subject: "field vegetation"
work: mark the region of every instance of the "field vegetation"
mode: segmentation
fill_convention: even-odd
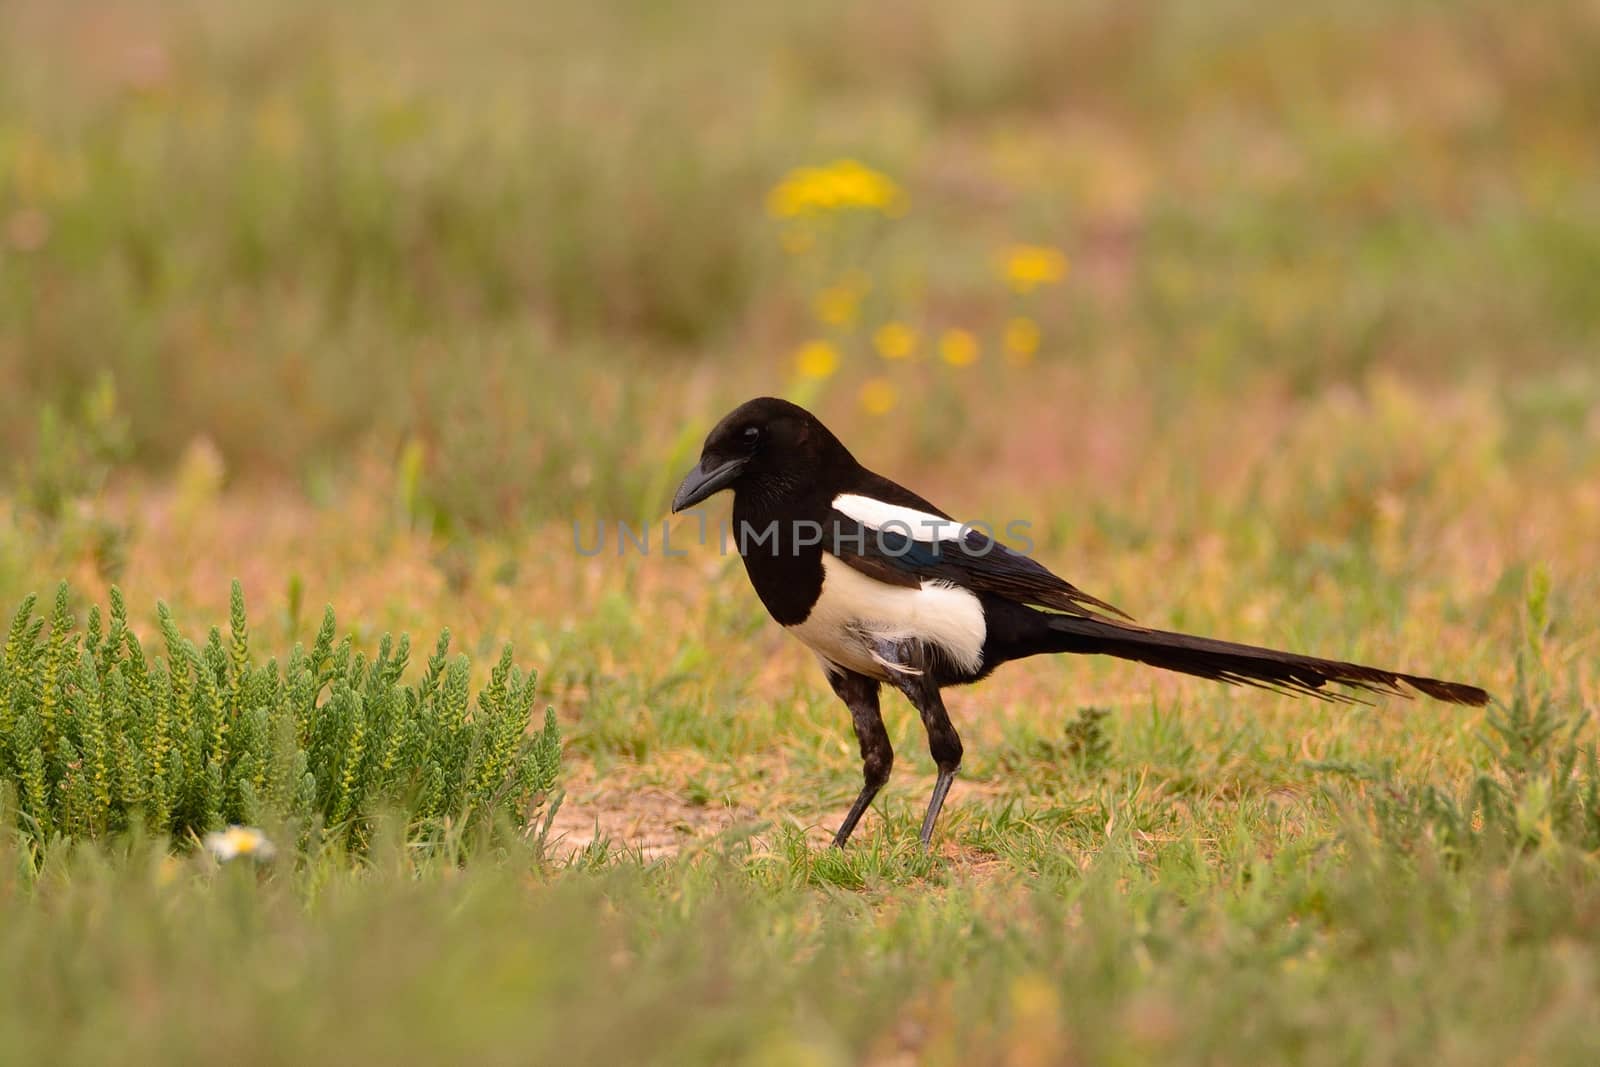
[[[610,5],[20,2],[0,6],[0,813],[0,1049],[11,1062],[372,1060],[615,1063],[1594,1063],[1600,1045],[1600,782],[1593,711],[1600,679],[1600,9],[1585,0],[1190,4],[1098,0],[769,5],[700,0]],[[1319,704],[1071,657],[1018,664],[949,701],[968,754],[930,854],[915,839],[933,768],[912,709],[886,700],[897,773],[845,852],[824,847],[860,783],[850,722],[807,653],[769,622],[735,561],[680,520],[660,551],[670,490],[723,410],[765,392],[812,406],[867,463],[968,518],[1024,521],[1041,560],[1144,622],[1480,683],[1498,698],[1484,711],[1413,701]],[[574,530],[648,526],[651,549],[580,553]],[[275,847],[218,847],[206,838],[240,822]]]

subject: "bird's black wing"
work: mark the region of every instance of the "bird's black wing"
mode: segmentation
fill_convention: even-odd
[[[889,524],[877,529],[833,508],[824,527],[824,548],[861,573],[888,584],[915,587],[923,580],[942,580],[977,592],[997,595],[1023,604],[1079,616],[1130,619],[1125,612],[1067,582],[1030,557],[1014,551],[981,530],[955,524],[953,520],[937,530]]]

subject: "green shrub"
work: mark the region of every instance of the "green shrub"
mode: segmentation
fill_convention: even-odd
[[[1449,786],[1405,779],[1396,772],[1392,759],[1377,767],[1342,763],[1313,763],[1311,769],[1336,772],[1368,784],[1372,825],[1380,840],[1407,854],[1423,843],[1454,864],[1483,855],[1495,860],[1511,853],[1540,852],[1555,854],[1571,849],[1590,856],[1600,852],[1600,753],[1584,739],[1591,712],[1581,704],[1574,684],[1570,708],[1562,708],[1541,665],[1549,622],[1549,572],[1539,569],[1533,576],[1525,603],[1526,644],[1517,657],[1515,687],[1509,705],[1495,699],[1486,716],[1482,766],[1471,780]]]
[[[468,657],[448,657],[449,633],[443,632],[418,684],[402,683],[410,652],[409,637],[383,638],[374,658],[355,649],[349,636],[337,642],[331,606],[309,651],[297,645],[286,662],[257,663],[251,652],[242,590],[235,581],[228,635],[213,627],[202,645],[184,637],[165,604],[158,605],[161,654],[149,655],[130,627],[120,590],[111,589],[108,627],[97,606],[90,609],[86,629],[77,630],[66,583],[59,586],[47,627],[31,594],[17,611],[0,655],[0,779],[14,792],[21,831],[34,840],[95,837],[140,825],[182,843],[227,824],[290,820],[361,849],[378,810],[401,812],[413,833],[423,837],[446,824],[526,826],[555,783],[561,747],[553,710],[547,710],[543,730],[528,732],[537,676],[514,667],[508,645],[475,700],[470,699]]]
[[[1600,851],[1600,763],[1592,746],[1581,743],[1580,736],[1590,716],[1580,707],[1562,714],[1549,690],[1532,685],[1521,662],[1511,705],[1492,707],[1487,718],[1488,733],[1483,737],[1488,763],[1471,781],[1446,785],[1401,777],[1390,762],[1374,767],[1314,763],[1314,769],[1335,771],[1366,782],[1371,824],[1379,841],[1407,855],[1422,846],[1453,864],[1484,856],[1497,860],[1514,853],[1539,852],[1555,855],[1569,849],[1592,855]]]

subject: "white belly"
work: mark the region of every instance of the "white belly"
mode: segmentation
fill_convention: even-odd
[[[819,599],[803,622],[786,628],[825,661],[886,681],[897,666],[884,660],[877,642],[921,641],[938,649],[950,663],[968,672],[979,669],[986,630],[981,604],[971,592],[946,582],[926,580],[916,588],[889,585],[872,579],[825,552],[823,556],[824,582]]]

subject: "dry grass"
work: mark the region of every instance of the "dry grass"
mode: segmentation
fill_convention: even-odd
[[[886,703],[897,774],[846,854],[819,849],[860,781],[848,720],[807,654],[766,619],[737,565],[673,527],[687,557],[575,553],[572,520],[657,524],[709,421],[746,396],[782,392],[814,408],[866,462],[967,518],[1027,521],[1041,560],[1146,622],[1475,682],[1510,700],[1519,654],[1591,752],[1600,692],[1600,380],[1594,358],[1600,235],[1595,5],[1050,3],[759,6],[714,0],[622,7],[216,5],[147,0],[118,6],[24,3],[0,7],[0,438],[9,456],[0,506],[0,602],[69,578],[84,601],[119,583],[134,609],[166,599],[183,620],[222,621],[237,576],[262,648],[309,640],[326,601],[368,649],[387,631],[452,632],[480,663],[509,640],[558,711],[569,746],[554,852],[377,842],[365,862],[323,852],[253,874],[129,842],[46,849],[42,869],[0,850],[0,1048],[16,1059],[140,1059],[469,1058],[497,1062],[1594,1062],[1595,843],[1570,802],[1593,771],[1495,738],[1486,714],[1419,701],[1331,707],[1066,656],[1014,665],[949,701],[969,752],[931,858],[911,847],[930,777],[921,725],[897,699]],[[890,183],[848,208],[773,214],[772,188],[843,158]],[[1021,246],[1048,266],[1024,285],[1007,263]],[[1527,622],[1544,575],[1551,582],[1545,633]]]

